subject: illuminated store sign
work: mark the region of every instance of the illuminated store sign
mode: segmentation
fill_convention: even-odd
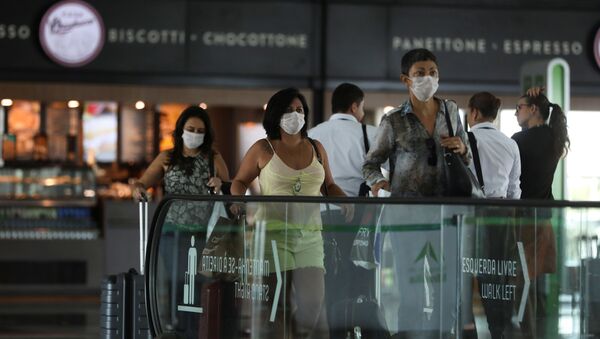
[[[39,32],[41,44],[46,54],[54,61],[64,66],[71,67],[76,67],[84,65],[94,60],[101,50],[104,44],[104,25],[102,19],[96,10],[88,4],[84,2],[76,0],[66,0],[53,5],[46,13],[43,17],[40,26]]]

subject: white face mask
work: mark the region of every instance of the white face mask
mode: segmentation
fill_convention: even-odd
[[[196,133],[185,130],[184,129],[182,136],[183,142],[185,146],[189,149],[194,149],[202,145],[204,140],[205,134],[203,133]]]
[[[412,82],[410,88],[412,92],[419,101],[425,102],[432,98],[436,92],[438,88],[438,78],[430,76],[425,76],[423,77],[412,77],[410,78]]]
[[[299,133],[305,124],[304,116],[305,115],[297,112],[292,112],[288,113],[284,113],[280,121],[280,125],[283,130],[288,134],[293,135]]]

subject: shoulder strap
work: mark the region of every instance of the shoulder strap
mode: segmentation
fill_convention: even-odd
[[[308,138],[308,139],[312,146],[315,152],[315,154],[319,163],[322,165],[323,165],[322,159],[319,151],[317,147],[316,143],[313,138]]]
[[[369,142],[367,134],[367,126],[364,124],[362,124],[363,140],[364,145],[365,149],[365,154],[369,152]]]
[[[314,150],[317,157],[318,162],[322,165],[323,165],[322,159],[320,153],[316,144],[315,140],[311,138],[308,138],[308,139],[312,146]],[[329,196],[327,188],[327,186],[323,184],[323,189],[325,193],[325,196]],[[329,208],[328,205],[327,207]]]
[[[209,178],[214,177],[215,175],[214,158],[214,151],[210,150],[209,153]]]
[[[477,178],[482,189],[484,188],[484,183],[482,174],[481,165],[480,159],[477,146],[477,141],[473,132],[469,132],[467,133],[469,141],[469,142],[471,149],[473,155],[474,165],[476,172]]]
[[[442,100],[444,107],[446,123],[447,123],[447,127],[449,131],[449,136],[452,137],[454,136],[454,133],[450,117],[448,109],[446,102],[446,100]]]
[[[268,138],[263,139],[266,140],[269,145],[271,148],[273,152],[274,153],[275,153],[274,148]]]

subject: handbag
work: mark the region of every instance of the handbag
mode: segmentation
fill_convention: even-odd
[[[354,238],[350,253],[350,258],[354,265],[366,269],[372,269],[376,268],[379,262],[378,258],[376,256],[378,249],[376,244],[381,232],[381,220],[379,220],[383,210],[382,206],[368,205],[365,209],[361,220],[361,224]]]
[[[361,226],[358,230],[353,242],[350,255],[352,261],[356,266],[361,267],[365,269],[372,269],[376,268],[376,264],[374,254],[374,246],[375,238],[374,240],[375,233],[370,227],[366,226]]]
[[[245,216],[241,215],[239,217],[232,219],[220,216],[217,220],[211,231],[206,244],[201,253],[199,273],[205,276],[229,282],[234,281],[239,281],[241,277],[237,269],[236,270],[238,258],[242,257],[244,250],[243,228],[239,224],[245,220]]]
[[[464,163],[459,155],[451,150],[444,147],[444,160],[443,164],[444,178],[444,196],[455,197],[462,197],[485,198],[480,184],[472,173]],[[454,136],[453,128],[451,122],[446,101],[443,101],[447,126],[450,138]]]

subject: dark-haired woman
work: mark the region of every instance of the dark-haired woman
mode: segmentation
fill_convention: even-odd
[[[263,124],[268,138],[257,141],[248,151],[232,184],[231,191],[232,195],[243,195],[252,181],[258,177],[262,195],[297,196],[317,196],[326,191],[331,196],[345,196],[344,192],[336,185],[330,172],[326,151],[319,142],[314,141],[314,146],[308,138],[306,123],[309,109],[304,96],[296,88],[288,88],[275,93],[267,103]],[[286,284],[286,288],[281,295],[279,309],[285,308],[290,309],[295,305],[296,309],[292,316],[294,332],[297,336],[306,335],[313,337],[328,337],[325,311],[323,307],[324,293],[324,276],[322,226],[319,204],[295,203],[290,204],[270,203],[259,206],[255,220],[266,220],[266,244],[276,241],[277,253]],[[282,325],[279,321],[272,335],[278,338],[284,337]],[[275,267],[269,279],[270,291],[274,291],[276,279]],[[273,263],[271,251],[265,250],[265,259]]]
[[[165,193],[172,194],[208,195],[219,192],[223,181],[229,180],[228,169],[223,159],[213,146],[214,136],[209,117],[205,110],[197,106],[190,106],[183,111],[177,121],[173,134],[174,148],[161,152],[153,161],[140,179],[134,185],[133,198],[139,200],[146,190],[164,180]],[[170,206],[162,228],[157,273],[157,292],[166,308],[171,304],[165,300],[171,300],[179,304],[200,305],[200,292],[203,287],[203,278],[197,274],[198,267],[189,263],[198,262],[198,254],[202,251],[206,238],[207,226],[213,211],[213,204],[209,202],[189,201],[176,201]],[[198,318],[191,313],[183,313],[165,309],[161,311],[163,323],[175,326],[178,333],[186,333],[186,337],[196,336]],[[188,283],[188,294],[184,294],[181,287]],[[191,252],[196,254],[189,258]]]
[[[166,194],[195,194],[206,195],[219,192],[223,181],[229,180],[229,175],[227,167],[221,155],[213,149],[214,135],[207,112],[202,108],[195,106],[190,106],[183,111],[177,120],[175,129],[173,133],[174,148],[161,152],[153,161],[140,179],[134,183],[133,198],[138,201],[147,189],[157,184],[164,178]],[[210,177],[209,163],[214,162],[214,176]]]
[[[561,157],[567,153],[570,143],[568,135],[566,117],[560,106],[549,102],[548,98],[542,93],[540,88],[533,88],[520,98],[516,106],[516,118],[523,131],[516,133],[511,137],[517,142],[520,151],[522,168],[521,179],[521,199],[549,199],[553,200],[552,185],[555,170]]]
[[[511,137],[518,143],[521,160],[521,199],[544,199],[553,200],[552,186],[554,174],[559,161],[568,151],[570,144],[567,127],[567,119],[560,106],[550,102],[543,93],[543,88],[531,88],[519,100],[516,106],[516,118],[523,131],[516,133]],[[524,245],[531,285],[536,293],[530,292],[522,328],[529,335],[533,337],[544,337],[545,307],[546,297],[543,293],[543,273],[554,273],[556,269],[556,243],[551,221],[552,213],[550,209],[541,209],[525,208],[522,214],[519,236]]]

